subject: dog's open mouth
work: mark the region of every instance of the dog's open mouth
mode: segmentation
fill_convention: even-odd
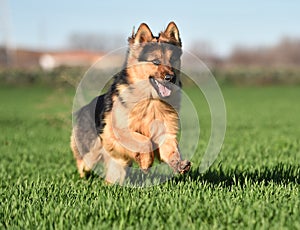
[[[170,88],[171,88],[171,84],[168,82],[163,82],[159,81],[152,77],[149,78],[149,79],[152,85],[158,93],[160,97],[164,98],[170,96],[172,91]]]

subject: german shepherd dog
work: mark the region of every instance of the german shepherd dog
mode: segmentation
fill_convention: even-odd
[[[71,148],[75,157],[80,177],[84,177],[88,173],[100,162],[104,163],[105,169],[105,180],[109,183],[123,183],[125,178],[127,169],[134,161],[139,165],[140,169],[146,172],[152,165],[155,157],[169,165],[175,172],[183,174],[190,170],[191,163],[186,160],[182,160],[178,145],[177,136],[179,129],[179,123],[180,91],[181,87],[180,74],[182,47],[178,29],[174,22],[170,22],[165,30],[155,37],[147,25],[143,22],[128,40],[129,46],[123,70],[116,74],[107,93],[97,97],[88,104],[76,112],[76,121],[72,131],[71,140]]]

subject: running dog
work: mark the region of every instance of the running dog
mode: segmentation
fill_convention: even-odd
[[[154,36],[148,26],[143,22],[135,33],[128,39],[129,46],[123,70],[115,75],[108,92],[95,98],[87,105],[75,113],[76,121],[72,131],[71,140],[71,146],[80,176],[83,177],[99,163],[105,163],[105,180],[109,183],[123,183],[126,175],[126,169],[135,161],[143,171],[147,171],[153,164],[155,157],[169,165],[174,171],[183,174],[190,170],[191,163],[187,160],[182,160],[178,145],[177,136],[179,129],[180,90],[181,88],[180,73],[182,46],[178,28],[174,22],[170,22],[165,30]]]

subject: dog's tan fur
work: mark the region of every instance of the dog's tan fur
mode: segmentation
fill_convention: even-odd
[[[141,24],[136,34],[129,38],[129,51],[126,63],[127,80],[130,85],[122,84],[117,84],[118,95],[112,95],[112,109],[104,114],[104,119],[105,125],[102,133],[100,134],[87,144],[89,151],[84,154],[81,153],[78,147],[79,142],[84,142],[83,134],[80,134],[80,127],[74,126],[71,138],[71,147],[77,163],[77,167],[81,178],[94,167],[100,161],[104,162],[106,169],[106,181],[110,183],[123,183],[126,173],[126,168],[130,165],[132,161],[136,161],[142,170],[147,170],[152,166],[156,152],[160,160],[167,163],[177,172],[184,173],[189,170],[191,164],[187,161],[182,161],[178,147],[177,137],[179,120],[177,111],[180,106],[180,90],[170,98],[172,106],[165,101],[160,99],[155,89],[148,80],[150,75],[156,79],[163,80],[166,75],[179,75],[180,64],[180,60],[170,61],[173,54],[171,49],[167,49],[163,52],[160,50],[154,50],[147,55],[149,59],[159,59],[162,64],[156,65],[150,62],[139,62],[139,56],[145,44],[150,43],[164,43],[171,44],[177,47],[181,47],[181,43],[178,29],[175,23],[171,22],[165,31],[160,33],[158,37],[154,37],[146,24]],[[91,130],[91,135],[94,135]]]

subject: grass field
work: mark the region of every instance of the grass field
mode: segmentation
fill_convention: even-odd
[[[279,87],[244,87],[236,88],[227,86],[222,88],[227,108],[227,131],[223,148],[216,161],[210,169],[202,174],[198,173],[197,166],[208,132],[204,121],[204,139],[199,142],[199,152],[192,157],[193,167],[189,175],[176,177],[161,185],[145,188],[135,188],[105,185],[103,180],[93,177],[82,180],[78,176],[69,146],[72,102],[75,90],[53,89],[42,87],[1,87],[0,89],[0,178],[0,228],[27,229],[45,228],[50,229],[112,229],[228,229],[300,229],[300,103],[300,87],[293,86]],[[201,107],[197,106],[201,115]]]

